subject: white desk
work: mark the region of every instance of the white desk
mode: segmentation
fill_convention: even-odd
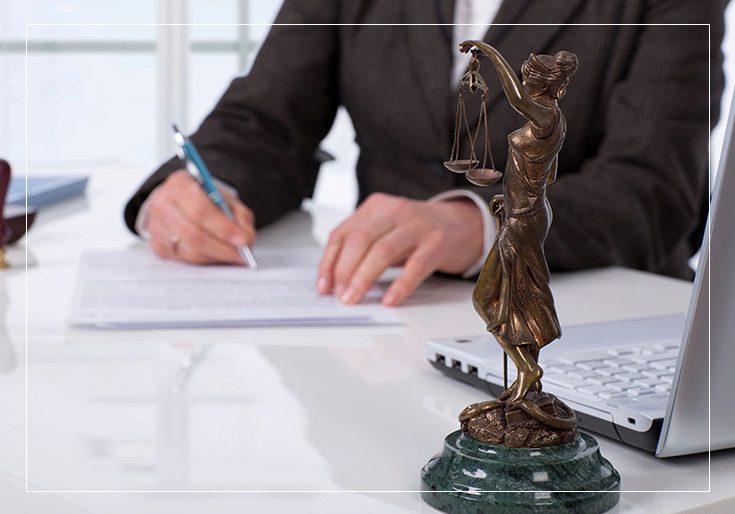
[[[0,313],[7,322],[0,330],[0,503],[2,512],[206,513],[354,512],[377,513],[431,512],[415,491],[419,486],[419,469],[441,446],[444,436],[458,427],[456,415],[466,404],[486,398],[482,392],[444,377],[426,362],[423,351],[427,338],[481,332],[484,328],[470,306],[471,283],[436,278],[398,311],[404,326],[376,328],[289,328],[121,332],[69,329],[65,322],[79,258],[85,249],[120,249],[139,243],[122,227],[121,205],[141,176],[127,171],[108,171],[92,177],[86,208],[81,201],[66,207],[66,215],[55,209],[42,213],[25,243],[29,250],[27,355],[25,349],[25,275],[20,267],[0,273]],[[552,277],[559,314],[563,324],[683,312],[688,304],[689,283],[622,269],[607,269]],[[619,469],[626,491],[707,489],[707,455],[666,461],[600,437],[603,454]],[[712,454],[712,493],[625,493],[617,512],[735,512],[735,492],[728,486],[735,478],[735,452]],[[258,245],[313,244],[307,213],[295,214],[261,235]],[[313,230],[321,238],[338,219],[335,213],[315,210]],[[25,494],[25,388],[28,383],[28,481],[31,489],[59,492]],[[295,491],[287,493],[205,492],[152,493],[156,491]],[[22,265],[22,247],[11,252],[10,259]],[[171,384],[185,377],[186,386],[177,394]],[[142,492],[64,492],[89,490]]]

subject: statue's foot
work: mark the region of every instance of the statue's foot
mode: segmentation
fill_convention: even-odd
[[[498,400],[505,401],[509,399],[514,393],[518,385],[518,380],[515,380],[511,385],[498,396]]]
[[[536,365],[527,370],[519,371],[518,375],[517,384],[512,395],[507,401],[510,404],[514,404],[524,399],[526,395],[533,387],[538,387],[540,391],[540,380],[543,375],[543,371],[540,366]]]

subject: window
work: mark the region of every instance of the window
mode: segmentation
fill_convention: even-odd
[[[28,82],[28,157],[30,172],[52,165],[68,165],[76,168],[110,164],[126,164],[149,170],[173,151],[170,139],[170,122],[175,121],[188,131],[194,129],[233,77],[247,70],[254,54],[267,32],[267,27],[236,26],[237,23],[270,23],[280,7],[280,1],[225,0],[214,2],[203,0],[105,0],[0,0],[0,145],[0,152],[20,170],[25,159],[26,70]],[[207,26],[156,26],[157,23],[211,24]],[[36,24],[27,26],[28,56],[26,69],[26,23]]]

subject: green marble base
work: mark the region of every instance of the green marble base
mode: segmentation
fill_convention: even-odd
[[[620,476],[610,463],[602,457],[596,439],[580,432],[573,441],[563,445],[540,448],[509,448],[482,443],[457,430],[445,438],[443,451],[431,459],[421,471],[422,497],[429,505],[441,511],[454,514],[515,513],[538,513],[542,512],[592,514],[603,513],[615,506],[619,499]]]

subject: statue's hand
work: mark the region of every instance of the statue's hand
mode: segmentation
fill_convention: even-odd
[[[469,41],[465,41],[461,43],[460,42],[459,49],[460,47],[460,52],[465,53],[469,52],[470,49],[474,46],[473,42]]]
[[[491,213],[495,216],[500,216],[504,209],[504,199],[503,195],[495,195],[492,199],[489,206],[490,206]]]

